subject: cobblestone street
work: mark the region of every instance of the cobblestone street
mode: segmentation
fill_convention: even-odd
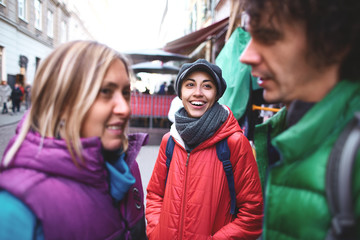
[[[17,123],[14,124],[3,126],[0,127],[0,137],[1,135],[0,142],[0,150],[1,156],[2,156],[5,149],[9,141],[13,135],[14,135]]]

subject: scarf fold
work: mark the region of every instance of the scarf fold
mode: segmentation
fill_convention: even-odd
[[[189,117],[184,107],[175,113],[175,126],[181,137],[184,140],[185,144],[192,148],[192,149],[204,141],[212,136],[220,127],[226,120],[228,116],[228,112],[218,102],[214,102],[216,103],[209,109],[199,118],[195,118]]]
[[[132,174],[125,160],[125,154],[121,150],[117,150],[113,151],[103,149],[102,153],[104,157],[107,170],[108,170],[109,178],[110,193],[113,199],[119,201],[124,198],[125,195],[131,186],[135,183],[136,179]]]

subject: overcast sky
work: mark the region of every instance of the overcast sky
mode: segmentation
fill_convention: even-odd
[[[161,20],[165,6],[165,0],[110,0],[111,6],[110,13],[105,16],[106,21],[112,26],[104,30],[100,40],[121,51],[152,48],[160,47],[158,38],[159,36],[159,29]]]
[[[126,51],[146,49],[157,48],[163,47],[166,41],[164,43],[164,37],[159,37],[160,24],[162,19],[166,3],[166,0],[109,0],[110,8],[103,13],[104,9],[99,10],[99,16],[88,16],[93,21],[91,25],[98,25],[98,29],[94,30],[98,32],[98,40],[105,43],[114,48],[120,51]],[[183,7],[184,3],[180,0],[169,0],[168,17],[174,23],[169,26],[169,24],[164,26],[168,28],[166,36],[169,41],[181,36],[184,29],[184,20],[186,16],[184,16]],[[95,22],[101,24],[94,24]]]

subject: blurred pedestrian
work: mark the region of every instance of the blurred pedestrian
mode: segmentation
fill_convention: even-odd
[[[15,82],[14,88],[11,93],[12,106],[12,110],[15,115],[16,112],[20,112],[20,107],[21,101],[23,94],[23,93],[20,88],[20,84],[16,83]]]
[[[3,108],[2,109],[2,114],[8,113],[8,108],[7,103],[10,98],[11,94],[12,91],[10,86],[8,85],[6,81],[2,80],[0,87],[0,102]]]
[[[74,41],[60,46],[44,60],[37,71],[34,82],[33,105],[18,127],[16,135],[9,143],[1,163],[0,186],[0,239],[132,239],[146,239],[145,230],[143,195],[139,169],[135,159],[141,147],[147,140],[147,135],[139,134],[126,136],[126,130],[130,115],[130,85],[128,65],[122,55],[102,44],[90,41]]]
[[[24,100],[25,94],[25,90],[22,84],[19,84],[19,89],[21,90],[22,94],[21,99],[20,97],[20,102],[23,102]]]
[[[163,138],[153,172],[147,188],[146,208],[147,232],[149,239],[256,239],[261,233],[263,207],[260,181],[256,164],[250,145],[229,108],[217,102],[226,89],[226,84],[222,76],[221,69],[216,65],[210,63],[203,59],[199,59],[195,63],[185,63],[180,70],[175,83],[175,90],[185,106],[175,113],[175,123],[171,126],[171,130]],[[222,162],[218,159],[217,146],[221,140],[226,140],[230,156],[229,163],[232,167],[234,194],[234,212],[232,212],[231,195],[227,177]],[[172,138],[175,142],[172,159],[168,170],[166,166],[167,156],[167,144]]]
[[[353,196],[343,196],[353,201],[354,218],[343,221],[330,210],[330,204],[326,194],[329,157],[340,134],[353,118],[356,111],[360,111],[360,73],[359,69],[360,55],[360,2],[356,0],[342,1],[314,0],[294,0],[290,1],[268,0],[245,0],[245,8],[250,20],[246,27],[252,37],[240,58],[241,62],[248,64],[252,67],[252,74],[257,77],[259,85],[264,88],[263,97],[269,103],[283,103],[287,106],[271,118],[267,122],[257,126],[255,134],[255,145],[258,164],[265,194],[265,203],[263,239],[313,239],[360,239],[360,154],[358,154],[353,169],[352,185],[340,187],[349,188]],[[346,176],[351,176],[349,171]]]
[[[166,94],[169,95],[175,95],[174,82],[175,81],[171,80],[169,86],[167,88]]]
[[[31,85],[29,84],[27,84],[24,89],[25,93],[25,106],[26,110],[30,108],[31,104]]]
[[[146,94],[150,94],[150,90],[146,87],[145,86],[145,91],[142,93]]]
[[[164,83],[160,85],[160,88],[158,92],[159,95],[165,95],[166,93],[166,82],[162,82]]]

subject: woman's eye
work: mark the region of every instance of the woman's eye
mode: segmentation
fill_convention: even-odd
[[[129,90],[124,90],[123,93],[124,98],[128,100],[130,99],[131,95],[131,91]]]
[[[203,86],[207,89],[211,89],[212,87],[212,85],[210,84],[206,84]]]
[[[112,94],[112,90],[109,88],[104,88],[100,89],[100,92],[102,95],[109,96]]]

